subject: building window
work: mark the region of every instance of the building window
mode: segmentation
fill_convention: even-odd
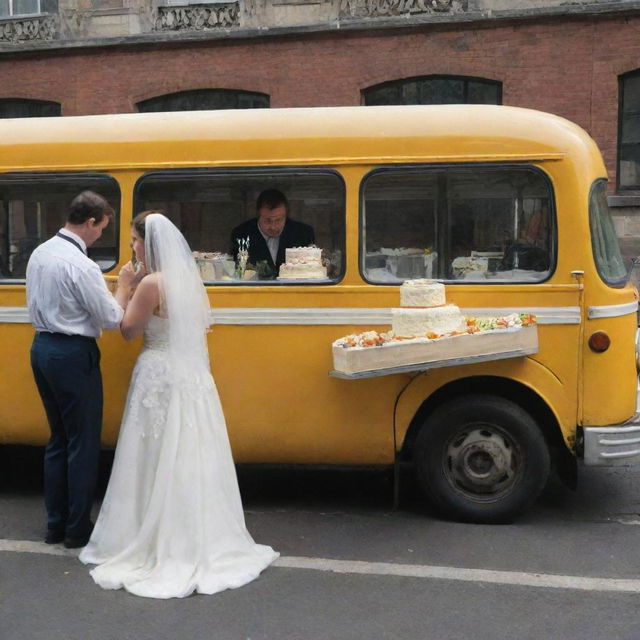
[[[622,190],[629,189],[640,190],[640,69],[619,77],[619,141],[617,174],[618,188]]]
[[[45,14],[46,13],[57,13],[58,0],[0,0],[0,19],[17,16]]]
[[[365,106],[386,105],[443,104],[501,104],[502,98],[502,83],[495,81],[476,78],[452,76],[425,76],[388,82],[373,86],[363,90],[363,102]]]
[[[270,100],[268,95],[259,93],[233,90],[213,89],[203,89],[163,95],[137,103],[138,111],[143,112],[180,111],[202,110],[233,109],[269,108]]]
[[[0,118],[46,117],[57,116],[61,116],[61,105],[55,102],[38,100],[5,98],[0,100]]]

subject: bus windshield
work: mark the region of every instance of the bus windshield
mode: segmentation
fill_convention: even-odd
[[[598,180],[593,185],[590,196],[589,209],[590,226],[594,259],[601,278],[608,284],[614,286],[621,286],[625,284],[627,279],[627,271],[625,267],[613,221],[611,217],[606,196],[606,180]]]

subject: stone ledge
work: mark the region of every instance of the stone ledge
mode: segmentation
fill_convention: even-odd
[[[585,3],[530,9],[490,11],[437,12],[425,14],[409,14],[375,17],[348,17],[329,19],[321,23],[287,27],[275,27],[245,28],[238,26],[196,30],[186,29],[178,31],[151,31],[146,33],[98,38],[71,38],[48,40],[9,41],[0,39],[0,54],[56,49],[68,49],[122,46],[131,46],[175,42],[190,42],[223,39],[244,39],[324,33],[348,30],[358,31],[382,29],[417,28],[468,23],[486,23],[502,21],[529,21],[538,19],[587,17],[591,15],[619,15],[640,13],[640,0],[627,1],[617,0],[603,4]]]
[[[611,208],[626,207],[636,207],[640,206],[640,194],[630,194],[628,195],[619,195],[607,196],[608,203]]]

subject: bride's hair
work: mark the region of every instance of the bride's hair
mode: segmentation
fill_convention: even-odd
[[[154,258],[154,252],[147,245],[149,244],[146,239],[146,221],[147,217],[153,214],[158,214],[164,217],[166,217],[162,211],[158,210],[146,210],[134,216],[131,224],[144,243],[146,248],[145,250],[146,256],[146,268],[149,273],[157,270]]]
[[[145,229],[145,225],[146,217],[151,214],[159,214],[164,215],[163,211],[157,210],[147,210],[142,212],[135,215],[132,221],[132,226],[141,238],[144,240],[146,236]]]

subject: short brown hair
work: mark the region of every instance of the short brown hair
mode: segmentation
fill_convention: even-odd
[[[81,224],[94,217],[95,223],[100,223],[106,215],[111,221],[114,216],[114,211],[105,198],[92,191],[87,190],[82,192],[74,198],[70,205],[67,219],[68,223],[76,225]]]

